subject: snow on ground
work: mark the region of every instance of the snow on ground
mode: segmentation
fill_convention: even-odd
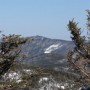
[[[40,86],[39,90],[56,90],[60,89],[61,90],[65,90],[68,85],[67,83],[64,84],[56,82],[53,78],[47,77],[43,77],[41,78],[40,78],[39,82]]]
[[[42,83],[44,81],[48,81],[48,78],[46,77],[44,77],[40,79],[39,82],[40,83]]]
[[[32,70],[28,69],[24,69],[23,71],[27,74],[31,75],[32,74]]]
[[[51,53],[51,52],[56,50],[57,49],[62,47],[63,45],[59,43],[60,44],[54,44],[45,49],[44,53]]]
[[[3,78],[5,81],[9,80],[10,82],[15,81],[17,83],[23,82],[22,81],[22,76],[21,72],[17,71],[18,72],[14,71],[10,71],[10,72],[4,74]],[[25,74],[31,75],[33,73],[32,70],[28,69],[24,69],[22,70],[26,73]]]
[[[13,81],[14,80],[18,83],[22,81],[21,79],[21,75],[20,72],[16,72],[12,71],[13,72],[5,73],[3,77],[6,81],[7,80]]]

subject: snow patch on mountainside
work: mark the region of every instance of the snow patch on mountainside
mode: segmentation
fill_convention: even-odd
[[[60,44],[54,44],[45,49],[44,53],[51,53],[51,52],[56,50],[57,49],[62,47],[64,45]]]

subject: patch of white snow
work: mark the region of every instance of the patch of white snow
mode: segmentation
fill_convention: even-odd
[[[31,75],[32,74],[32,70],[28,69],[24,69],[23,71],[28,74]]]
[[[22,80],[20,79],[15,82],[19,83],[23,81]]]
[[[48,78],[46,77],[44,77],[40,79],[39,82],[40,83],[42,83],[44,81],[48,81]]]
[[[58,44],[54,44],[45,49],[44,53],[51,53],[51,52],[56,50],[57,49],[62,47],[64,45]]]
[[[21,74],[18,72],[13,72],[13,71],[9,73],[5,73],[3,77],[5,80],[10,80],[11,81],[15,80],[17,83],[21,82]]]
[[[61,86],[61,89],[65,89],[65,86]]]

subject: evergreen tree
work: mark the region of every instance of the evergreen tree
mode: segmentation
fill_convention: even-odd
[[[73,50],[68,52],[67,56],[68,58],[68,60],[76,70],[80,71],[80,72],[84,78],[85,81],[89,81],[90,83],[90,12],[88,9],[87,12],[87,25],[86,23],[87,27],[87,36],[82,36],[81,33],[82,35],[81,30],[82,29],[78,27],[78,23],[75,22],[74,19],[70,21],[69,20],[68,29],[70,31],[72,40],[74,42],[75,46]]]
[[[12,65],[14,61],[18,56],[21,50],[20,48],[20,44],[22,44],[26,42],[28,40],[22,37],[19,36],[21,35],[16,35],[12,34],[14,35],[7,35],[9,36],[3,35],[2,36],[0,42],[0,75],[2,75],[8,71]]]

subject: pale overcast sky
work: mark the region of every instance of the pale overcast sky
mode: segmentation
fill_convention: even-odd
[[[90,0],[0,0],[0,29],[4,32],[2,33],[9,34],[20,34],[25,37],[30,36],[38,35],[47,37],[52,38],[68,40],[70,40],[70,35],[68,31],[67,32],[67,27],[68,21],[72,19],[73,18],[75,18],[76,21],[80,23],[78,24],[85,29],[86,21],[86,14],[85,10],[88,9],[90,9]]]

